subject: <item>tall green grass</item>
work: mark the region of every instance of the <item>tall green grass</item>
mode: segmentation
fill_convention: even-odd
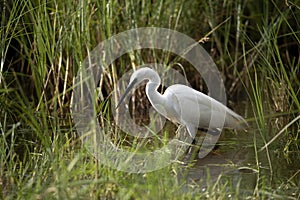
[[[0,83],[0,199],[170,199],[222,199],[230,197],[235,198],[299,198],[299,169],[298,165],[300,148],[299,139],[299,120],[295,120],[289,127],[284,127],[299,116],[300,107],[299,98],[299,71],[300,67],[299,52],[300,42],[299,1],[198,1],[133,1],[54,1],[5,0],[1,2]],[[100,42],[120,32],[133,28],[149,26],[163,27],[177,30],[199,40],[207,37],[203,45],[211,55],[222,73],[230,101],[229,106],[243,104],[246,110],[240,113],[247,117],[251,125],[249,133],[255,135],[251,142],[255,158],[251,166],[256,173],[256,186],[251,190],[245,190],[233,181],[224,179],[223,174],[215,180],[208,176],[202,180],[189,181],[184,178],[186,174],[185,167],[177,163],[157,171],[141,174],[129,174],[104,166],[83,148],[74,128],[70,114],[70,105],[74,78],[85,57]],[[160,59],[153,55],[134,52],[111,66],[102,80],[103,84],[100,88],[103,98],[98,107],[104,112],[103,116],[110,116],[108,97],[119,77],[135,65],[143,64],[143,59]],[[192,69],[184,68],[192,86],[199,90],[200,77],[195,75]],[[282,169],[277,159],[286,163],[286,168],[290,170],[283,177],[275,174]],[[259,150],[279,133],[275,140],[262,151]],[[108,120],[100,117],[102,121]]]

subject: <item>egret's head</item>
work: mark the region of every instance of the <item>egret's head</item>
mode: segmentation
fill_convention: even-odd
[[[134,86],[140,84],[143,80],[147,79],[151,81],[152,82],[157,82],[158,84],[160,83],[160,79],[158,75],[153,69],[147,67],[141,68],[135,71],[134,72],[131,76],[129,84],[126,89],[124,93],[120,98],[120,99],[116,107],[116,110],[125,98],[126,96],[131,90]]]
[[[137,69],[136,72],[135,70],[131,76],[129,85],[136,80],[136,84],[138,84],[142,82],[143,80],[147,79],[153,82],[155,82],[157,80],[157,76],[159,79],[157,72],[152,69],[147,67],[142,67],[144,68]]]

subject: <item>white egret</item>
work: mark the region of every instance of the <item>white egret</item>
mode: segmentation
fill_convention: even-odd
[[[189,135],[194,139],[198,128],[208,128],[217,131],[210,131],[211,134],[220,133],[218,130],[223,128],[223,126],[228,128],[243,129],[248,126],[245,119],[218,101],[202,93],[187,86],[179,84],[172,85],[165,90],[164,94],[160,94],[157,90],[161,83],[161,80],[157,72],[150,68],[146,67],[137,70],[133,73],[130,79],[130,82],[124,93],[121,97],[116,108],[118,108],[126,96],[133,87],[144,80],[148,80],[146,87],[146,94],[151,104],[157,112],[173,122],[183,125],[187,128]]]

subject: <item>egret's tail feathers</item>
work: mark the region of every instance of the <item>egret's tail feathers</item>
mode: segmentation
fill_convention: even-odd
[[[244,130],[248,128],[249,126],[245,119],[241,116],[237,114],[233,111],[229,109],[227,111],[226,122],[225,122],[227,127],[237,129]]]

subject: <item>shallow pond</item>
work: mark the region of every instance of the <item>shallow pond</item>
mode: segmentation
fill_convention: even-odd
[[[231,131],[224,131],[215,150],[202,159],[197,159],[192,167],[186,168],[181,175],[186,178],[187,183],[194,186],[200,183],[197,187],[201,187],[204,192],[208,185],[208,184],[212,185],[219,181],[228,181],[232,187],[237,187],[241,194],[249,195],[253,195],[254,192],[263,193],[268,197],[273,197],[279,194],[286,195],[293,199],[299,198],[300,174],[300,167],[299,163],[300,159],[300,153],[294,152],[287,157],[275,147],[281,144],[277,141],[268,148],[269,156],[267,156],[266,150],[260,151],[258,149],[264,145],[259,134],[251,131],[246,132],[239,132],[235,133]],[[186,188],[190,191],[189,187]]]

